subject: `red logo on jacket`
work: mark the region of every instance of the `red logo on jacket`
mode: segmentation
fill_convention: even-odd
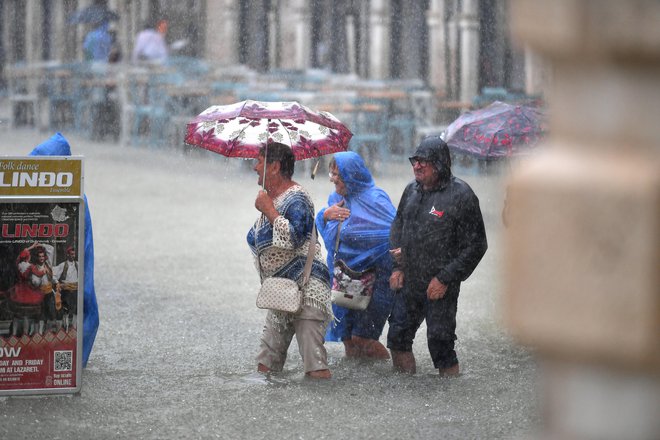
[[[433,215],[439,218],[443,216],[444,215],[444,211],[440,211],[436,210],[434,206],[433,206],[429,212],[429,214]]]

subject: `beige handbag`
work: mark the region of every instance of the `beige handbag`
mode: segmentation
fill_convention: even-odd
[[[303,294],[297,282],[288,278],[276,277],[269,277],[264,280],[257,296],[256,303],[257,308],[268,309],[284,312],[293,313],[299,312],[302,307],[302,302]]]
[[[256,305],[259,308],[291,313],[297,313],[302,309],[303,295],[303,290],[309,280],[316,244],[317,235],[315,225],[314,226],[312,236],[310,243],[305,266],[303,272],[302,284],[300,286],[295,280],[279,277],[269,277],[262,281],[262,284],[257,296]],[[260,255],[256,255],[261,273]]]
[[[339,221],[333,257],[334,261],[334,270],[331,294],[331,299],[333,303],[339,306],[354,310],[365,310],[368,306],[372,297],[376,274],[375,268],[370,268],[361,272],[354,271],[341,259],[336,259],[340,240],[340,234],[343,221]]]

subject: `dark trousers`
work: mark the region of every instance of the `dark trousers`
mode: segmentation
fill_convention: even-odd
[[[55,302],[55,295],[52,293],[48,293],[44,295],[43,308],[42,319],[45,321],[51,321],[58,320],[63,318],[63,309],[57,310]]]
[[[64,288],[61,292],[61,297],[63,305],[67,310],[70,316],[77,314],[77,290],[64,290]]]
[[[458,361],[454,348],[456,337],[455,333],[458,296],[460,288],[458,283],[452,283],[443,298],[435,301],[429,301],[426,294],[426,287],[422,287],[403,289],[402,293],[405,299],[406,319],[402,325],[391,325],[388,332],[387,343],[388,348],[397,351],[412,352],[413,341],[417,331],[422,323],[426,318],[428,347],[435,368],[448,368],[454,366]]]

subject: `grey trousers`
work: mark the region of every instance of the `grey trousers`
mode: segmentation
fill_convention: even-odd
[[[302,310],[295,317],[284,329],[274,326],[270,318],[271,311],[269,311],[261,338],[260,350],[256,358],[257,362],[276,372],[282,371],[292,339],[295,334],[301,356],[302,356],[305,372],[328,369],[327,360],[327,353],[324,345],[324,341],[327,324],[327,317],[324,312],[316,308],[305,305]]]

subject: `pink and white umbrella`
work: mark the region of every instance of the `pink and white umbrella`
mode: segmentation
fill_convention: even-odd
[[[261,147],[273,142],[278,142],[290,146],[296,159],[300,160],[312,158],[347,150],[352,134],[350,130],[329,112],[316,112],[297,102],[267,102],[247,100],[233,104],[211,106],[187,124],[185,143],[189,145],[203,148],[229,157],[256,158]]]

